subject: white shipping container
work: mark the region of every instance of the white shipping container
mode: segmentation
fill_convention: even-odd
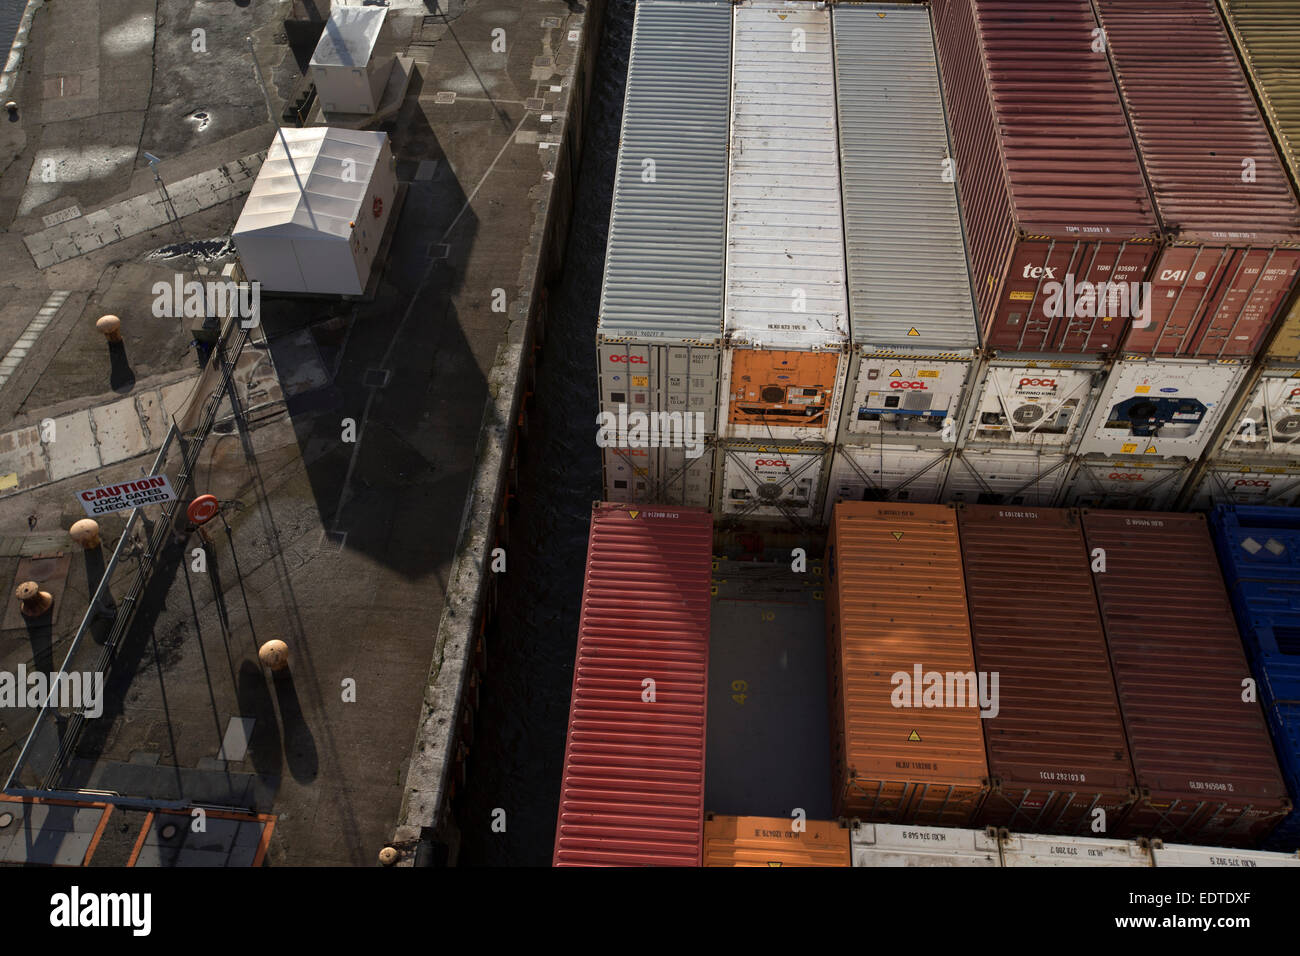
[[[1064,454],[1014,448],[967,445],[952,461],[941,497],[944,502],[956,502],[1034,505],[1044,507],[1055,506],[1071,476],[1072,458]]]
[[[689,458],[683,448],[604,448],[603,453],[605,500],[619,503],[660,504],[711,507],[715,470],[715,446],[707,445],[699,457]]]
[[[821,511],[827,454],[826,446],[793,446],[728,443],[719,447],[720,466],[722,470],[722,489],[717,511],[720,515],[750,518],[815,518]]]
[[[717,379],[719,351],[715,346],[657,345],[606,342],[597,348],[600,368],[600,410],[618,414],[620,404],[626,405],[629,411],[656,411],[693,413],[692,427],[702,426],[704,435],[716,434],[717,416]]]
[[[720,433],[725,438],[829,441],[834,439],[846,371],[849,334],[829,9],[813,3],[745,3],[734,8],[726,261],[726,287]]]
[[[1188,360],[1174,361],[1125,359],[1114,364],[1078,449],[1080,454],[1130,455],[1197,458],[1204,450],[1245,375],[1245,365]]]
[[[997,841],[984,830],[860,823],[853,827],[851,833],[852,865],[856,867],[924,867],[933,866],[996,867],[1001,865]]]
[[[326,114],[370,114],[378,110],[393,64],[392,57],[376,57],[375,50],[383,28],[387,11],[384,7],[333,5],[321,36],[309,62],[310,75],[317,92],[317,97]]]
[[[1077,460],[1074,475],[1063,497],[1062,506],[1071,507],[1140,510],[1171,510],[1191,471],[1193,463],[1183,459],[1139,459],[1083,458]]]
[[[1034,448],[1062,452],[1068,450],[1084,424],[1095,400],[1100,376],[1095,368],[1047,368],[1022,365],[992,365],[987,366],[984,379],[978,388],[977,404],[971,417],[968,442]]]
[[[1216,461],[1211,463],[1201,479],[1189,505],[1192,510],[1205,510],[1217,504],[1237,504],[1283,506],[1300,506],[1300,464],[1292,465],[1240,461],[1236,462]]]
[[[940,448],[922,449],[910,446],[864,445],[843,444],[835,447],[826,497],[825,521],[829,523],[833,506],[838,501],[888,500],[924,503],[937,503],[948,471],[951,452]]]
[[[962,415],[962,406],[973,363],[968,361],[869,356],[854,352],[849,357],[856,367],[850,370],[847,394],[852,398],[846,402],[839,437],[840,443],[894,442],[898,443],[923,442],[954,446]]]
[[[1151,852],[1134,841],[1063,836],[1009,834],[1000,838],[1003,866],[1033,866],[1152,867]]]
[[[1289,853],[1184,845],[1167,845],[1154,840],[1152,852],[1155,867],[1293,867],[1300,866],[1300,852]]]
[[[1247,458],[1291,458],[1300,460],[1300,369],[1265,370],[1253,389],[1234,427],[1227,430],[1217,456],[1230,459]]]

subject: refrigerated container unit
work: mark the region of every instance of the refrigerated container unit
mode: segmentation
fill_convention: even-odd
[[[1214,0],[1092,0],[1105,35],[1106,48],[1167,240],[1151,271],[1151,310],[1132,326],[1123,345],[1124,352],[1153,356],[1249,359],[1256,354],[1289,296],[1300,268],[1300,208]]]
[[[1267,367],[1262,369],[1233,424],[1226,429],[1214,459],[1290,461],[1300,464],[1300,367],[1292,365]]]
[[[622,503],[655,503],[710,508],[715,479],[716,441],[711,438],[700,449],[697,457],[684,448],[603,448],[604,480],[607,500]]]
[[[989,786],[956,518],[951,506],[841,501],[834,509],[825,559],[828,691],[832,732],[832,791],[836,816],[880,823],[963,826],[976,814]],[[935,675],[943,691],[939,706],[932,706]]]
[[[722,441],[717,450],[717,468],[720,484],[715,511],[720,518],[746,522],[781,520],[801,527],[818,524],[822,514],[830,453],[830,446],[814,443],[769,444],[756,442]]]
[[[597,353],[601,412],[681,413],[716,437],[725,266],[728,122],[730,97],[731,11],[727,3],[669,0],[645,0],[636,7],[597,329]],[[617,455],[605,449],[605,492],[609,499],[708,506],[664,458],[656,449],[643,447],[639,455]]]
[[[1119,96],[1104,53],[1094,52],[1097,23],[1088,0],[934,0],[932,5],[944,90],[953,133],[956,175],[966,228],[973,284],[986,348],[1016,352],[1047,352],[1097,356],[1116,351],[1129,322],[1116,300],[1114,313],[1082,284],[1108,282],[1128,291],[1130,283],[1143,281],[1159,247],[1160,232]]]
[[[1072,457],[1063,453],[1054,454],[1037,450],[969,444],[954,454],[941,497],[944,502],[1019,505],[1047,507],[1057,503],[1070,479],[1073,462]]]
[[[734,23],[726,249],[726,275],[719,433],[726,440],[834,442],[843,397],[849,342],[830,15],[824,5],[809,3],[744,3],[734,7]]]
[[[1292,808],[1258,701],[1243,699],[1243,682],[1251,675],[1203,514],[1135,513],[1083,511],[1084,536],[1090,554],[1101,548],[1106,570],[1093,576],[1140,796],[1115,835],[1244,847],[1256,847]]]
[[[1169,510],[1174,508],[1192,473],[1194,463],[1188,459],[1112,458],[1104,456],[1090,456],[1076,459],[1072,475],[1062,499],[1063,504],[1070,507],[1122,510]]]
[[[982,720],[990,775],[990,791],[973,823],[1038,833],[1088,835],[1114,833],[1136,796],[1136,786],[1092,581],[1093,574],[1077,511],[1070,509],[962,505],[956,510],[976,666],[980,674],[999,674],[996,713]]]
[[[1245,377],[1248,366],[1236,361],[1144,359],[1126,355],[1111,368],[1077,450],[1081,455],[1130,456],[1137,458],[1198,459],[1213,437]]]
[[[700,865],[704,822],[704,775],[712,549],[711,515],[700,508],[642,508],[598,502],[592,513],[553,861],[554,865]],[[647,679],[654,680],[653,694],[647,696]]]
[[[1103,376],[1104,363],[1098,360],[1054,363],[1036,360],[1031,364],[1013,357],[998,356],[985,364],[974,392],[975,398],[965,436],[965,444],[1023,450],[1037,450],[1051,455],[1066,454],[1073,449],[1096,401]]]
[[[1150,849],[1136,841],[1113,839],[1007,833],[1002,833],[999,838],[1002,866],[1059,867],[1085,866],[1090,867],[1149,867],[1154,866]]]
[[[1210,524],[1236,617],[1257,682],[1261,702],[1293,804],[1300,803],[1300,512],[1273,507],[1219,506],[1210,514]],[[1268,849],[1295,851],[1300,845],[1300,810],[1293,809],[1272,833],[1265,845]]]
[[[881,3],[832,8],[850,326],[853,343],[839,443],[953,448],[979,340],[929,11]]]
[[[1300,462],[1293,464],[1273,464],[1268,462],[1224,459],[1216,459],[1208,464],[1189,497],[1188,508],[1192,510],[1205,510],[1220,504],[1234,504],[1283,507],[1300,505]]]
[[[792,818],[776,818],[749,816],[721,816],[710,814],[705,819],[703,865],[707,867],[736,867],[747,866],[770,867],[789,866],[812,867],[847,867],[851,865],[850,838],[849,830],[838,822],[800,820],[802,829],[795,829]]]
[[[852,865],[856,867],[999,867],[1001,862],[997,838],[984,830],[943,827],[908,826],[872,823],[854,823],[851,830]]]
[[[953,452],[938,448],[916,448],[911,446],[840,444],[834,450],[826,493],[825,523],[829,523],[833,506],[840,501],[892,501],[922,503],[939,503]]]
[[[1254,850],[1229,849],[1189,845],[1167,844],[1157,840],[1152,842],[1151,854],[1156,867],[1233,867],[1242,868],[1265,867],[1300,867],[1300,854]]]

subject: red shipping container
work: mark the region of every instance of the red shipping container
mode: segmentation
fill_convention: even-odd
[[[1099,354],[1118,349],[1129,321],[1121,315],[1080,315],[1095,310],[1081,294],[1076,310],[1064,292],[1084,284],[1142,282],[1158,250],[1160,231],[1089,0],[934,0],[933,11],[946,101],[953,128],[957,181],[986,347],[1009,351]]]
[[[958,509],[960,539],[976,663],[980,672],[1000,675],[997,715],[982,720],[993,786],[974,822],[1028,832],[1092,836],[1113,833],[1136,796],[1136,786],[1077,510],[961,504]]]
[[[705,743],[712,550],[712,516],[704,509],[598,504],[593,508],[553,865],[701,865],[703,839]]]
[[[1251,677],[1204,515],[1188,514],[1083,511],[1083,523],[1087,547],[1104,551],[1105,569],[1093,575],[1140,795],[1116,835],[1158,837],[1166,841],[1251,847],[1270,832],[1291,807],[1259,702],[1244,699],[1243,681]]]
[[[1292,289],[1300,264],[1300,207],[1213,0],[1095,0],[1113,67],[1167,241],[1151,273],[1152,307],[1146,325],[1135,323],[1124,342],[1124,351],[1153,356],[1248,357],[1257,352]]]

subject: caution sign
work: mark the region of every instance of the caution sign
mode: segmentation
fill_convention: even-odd
[[[901,531],[892,531],[891,534],[896,541],[900,541],[905,533]]]
[[[921,739],[918,733],[914,730],[912,730],[907,739],[910,742],[921,742]]]
[[[93,488],[77,494],[87,515],[93,517],[150,504],[156,504],[174,500],[175,494],[166,475],[158,475],[117,484]]]

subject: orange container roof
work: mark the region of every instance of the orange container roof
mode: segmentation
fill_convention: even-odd
[[[847,867],[851,865],[850,835],[848,829],[832,822],[820,821],[804,821],[802,832],[794,831],[792,818],[739,816],[710,816],[704,824],[704,866],[734,867],[747,866],[818,866]]]

